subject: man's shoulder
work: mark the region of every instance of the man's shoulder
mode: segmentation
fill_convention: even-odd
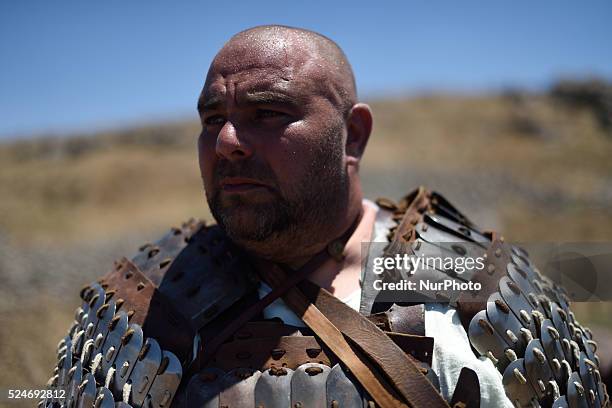
[[[198,220],[190,219],[179,227],[173,227],[157,240],[142,245],[134,256],[119,258],[111,270],[95,282],[86,286],[81,293],[86,313],[96,311],[106,303],[105,311],[115,315],[120,311],[128,312],[130,324],[138,324],[148,336],[153,337],[164,347],[178,355],[182,362],[189,359],[194,337],[200,329],[233,304],[252,289],[255,281],[244,253],[238,249],[217,225],[210,225]],[[94,324],[93,331],[107,335],[105,326]],[[92,303],[89,293],[100,292],[101,299]],[[85,322],[77,320],[75,324],[83,330]]]
[[[438,351],[453,353],[454,342],[446,342],[452,326],[462,325],[467,333],[470,347],[481,358],[488,358],[501,374],[503,386],[509,399],[518,405],[525,406],[540,401],[555,401],[554,406],[582,405],[604,406],[608,398],[600,376],[592,374],[599,369],[596,345],[590,331],[579,323],[571,310],[568,294],[563,287],[541,273],[525,249],[505,239],[497,232],[483,231],[440,194],[420,187],[406,196],[400,202],[378,201],[379,205],[391,212],[394,223],[388,235],[387,255],[396,254],[400,251],[419,256],[441,256],[452,260],[447,267],[422,268],[413,273],[413,277],[421,275],[427,280],[467,281],[479,283],[481,289],[460,291],[449,303],[455,307],[459,318],[441,325],[443,334],[438,341]],[[475,256],[481,257],[484,262],[459,272],[457,260]],[[437,289],[423,293],[423,302],[441,300]],[[454,357],[446,357],[446,363],[451,363]]]
[[[54,385],[68,388],[67,400],[96,399],[96,384],[103,384],[114,393],[134,392],[128,399],[142,403],[145,397],[152,401],[152,406],[167,406],[182,377],[182,367],[188,367],[195,357],[199,330],[239,300],[255,286],[243,253],[236,248],[219,227],[191,219],[178,227],[172,228],[158,240],[141,246],[134,257],[117,259],[109,272],[96,281],[84,286],[80,293],[82,300],[68,333],[58,346],[58,373],[49,381]],[[85,380],[92,386],[77,392],[75,387]],[[139,387],[150,394],[140,395]],[[134,385],[125,390],[126,383]]]

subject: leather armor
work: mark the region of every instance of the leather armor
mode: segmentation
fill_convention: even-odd
[[[233,245],[220,228],[192,220],[172,230],[154,244],[143,245],[132,259],[121,258],[103,278],[84,287],[80,293],[82,301],[68,334],[58,345],[58,364],[48,385],[67,389],[64,400],[42,400],[39,406],[106,407],[369,407],[378,406],[364,386],[311,327],[290,327],[277,319],[267,320],[260,313],[227,338],[202,365],[200,357],[210,340],[236,317],[259,300],[257,289],[260,279],[245,253]],[[484,233],[440,195],[420,187],[397,203],[384,199],[377,201],[389,228],[385,256],[407,248],[415,255],[424,244],[437,245],[441,241],[476,243],[486,261],[484,267],[468,271],[470,279],[481,283],[488,299],[474,302],[468,292],[454,302],[475,354],[488,357],[502,375],[505,393],[515,406],[608,407],[609,399],[599,373],[596,345],[589,330],[577,323],[563,289],[541,274],[523,249],[508,244],[496,233]],[[401,406],[440,406],[426,401],[440,401],[438,378],[431,368],[434,339],[425,335],[423,303],[383,303],[369,287],[373,275],[365,268],[360,313],[367,322],[334,322],[379,376],[386,377],[378,353],[361,344],[349,325],[383,333],[419,371],[429,386],[409,391],[420,395]],[[478,407],[481,403],[477,373],[465,367],[447,407]],[[308,299],[322,311],[335,310],[315,296]],[[457,279],[455,274],[439,270],[427,272]],[[308,295],[308,284],[298,286]],[[466,251],[457,251],[456,256],[464,256]]]

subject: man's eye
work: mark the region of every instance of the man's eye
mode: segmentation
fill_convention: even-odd
[[[209,117],[204,120],[205,124],[210,125],[220,125],[224,123],[225,122],[225,118],[221,115],[214,115]]]
[[[256,112],[256,118],[259,119],[269,118],[276,117],[286,116],[286,114],[282,112],[272,110],[264,109],[258,109]]]

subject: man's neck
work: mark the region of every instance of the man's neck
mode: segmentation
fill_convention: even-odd
[[[362,202],[362,206],[361,217],[357,226],[344,247],[344,255],[342,260],[338,261],[332,258],[328,259],[324,264],[310,275],[308,279],[313,282],[329,291],[337,297],[343,298],[351,294],[360,289],[361,265],[361,252],[362,242],[370,242],[376,216],[376,207],[366,202]]]
[[[364,201],[361,205],[360,217],[357,222],[350,231],[350,236],[344,237],[345,242],[342,259],[334,259],[331,255],[316,269],[308,275],[307,279],[315,283],[340,298],[345,298],[360,289],[361,265],[361,250],[362,242],[370,242],[375,221],[377,209],[376,206]],[[254,257],[255,266],[259,269],[272,267],[271,263],[258,257]],[[313,257],[307,257],[303,263],[292,265],[284,264],[296,270],[302,266]],[[325,246],[321,251],[326,251]]]

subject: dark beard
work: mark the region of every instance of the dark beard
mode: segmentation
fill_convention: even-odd
[[[233,241],[238,243],[259,242],[286,237],[293,239],[302,238],[316,242],[327,238],[312,233],[324,230],[347,206],[349,193],[348,178],[344,164],[344,147],[342,137],[342,125],[331,128],[321,137],[312,161],[303,179],[294,181],[291,191],[284,192],[277,188],[272,191],[275,198],[265,203],[246,203],[241,196],[232,196],[223,200],[219,189],[211,197],[207,196],[208,204],[215,219]],[[228,176],[253,178],[274,186],[279,186],[272,171],[257,163],[246,162],[238,164],[226,162],[220,162],[215,177],[215,186],[221,178]],[[303,237],[304,234],[314,235],[309,237]]]

